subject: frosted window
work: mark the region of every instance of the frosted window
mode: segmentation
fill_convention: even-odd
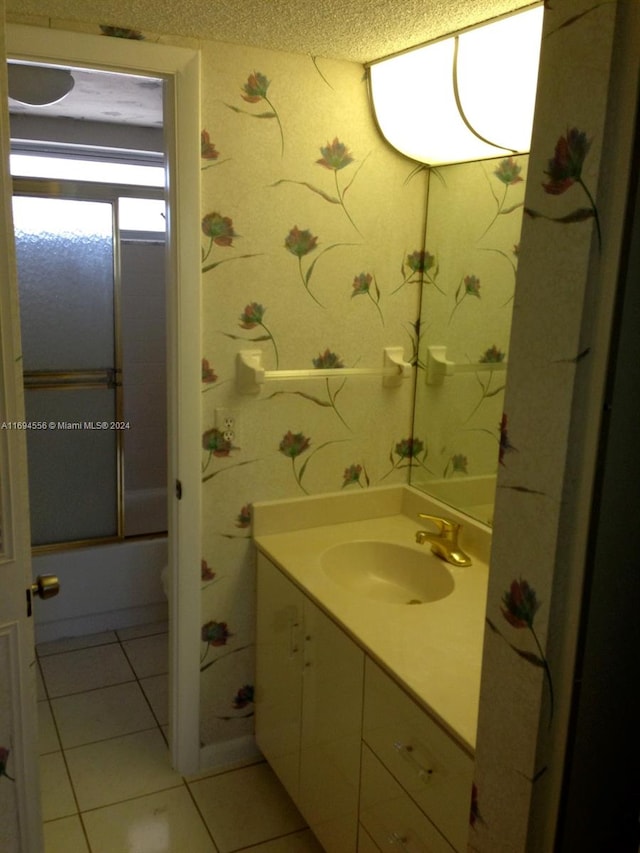
[[[165,166],[146,166],[129,163],[107,162],[95,160],[84,160],[77,158],[51,157],[15,153],[10,155],[10,167],[12,175],[18,177],[31,177],[94,182],[112,184],[125,184],[160,188],[165,186]]]
[[[121,264],[122,284],[121,315],[123,419],[131,424],[123,434],[124,450],[123,461],[125,492],[125,535],[165,531],[167,527],[167,506],[166,491],[167,475],[166,331],[165,245],[161,242],[125,241],[121,247]]]
[[[119,226],[122,231],[139,231],[165,233],[166,229],[166,206],[164,200],[143,198],[122,197],[118,198],[119,206]]]
[[[113,220],[111,203],[51,198],[16,196],[13,200],[19,287],[22,321],[23,364],[25,370],[72,370],[110,367],[114,365]]]
[[[113,536],[117,535],[117,432],[111,429],[91,429],[89,425],[115,422],[115,392],[110,389],[37,390],[27,389],[25,393],[26,418],[32,422],[45,422],[55,428],[28,430],[27,438],[32,536],[32,545],[48,544]]]

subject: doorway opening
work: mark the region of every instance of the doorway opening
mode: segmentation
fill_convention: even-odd
[[[169,657],[169,738],[173,766],[183,774],[196,773],[200,766],[199,721],[199,634],[192,629],[200,608],[201,493],[200,489],[201,377],[200,298],[200,87],[200,54],[196,50],[67,31],[14,24],[6,24],[6,49],[9,60],[29,64],[43,64],[65,69],[74,68],[113,72],[132,77],[157,77],[163,81],[163,109],[167,171],[166,191],[169,215],[167,225],[169,294],[167,307],[168,481],[170,488],[168,523]],[[59,596],[42,604],[42,611],[75,594],[69,585]],[[130,128],[124,148],[145,148],[130,141],[142,131]],[[118,111],[116,103],[103,104],[106,110]],[[65,552],[67,560],[82,549],[72,549]],[[102,144],[104,139],[99,135],[87,144]]]
[[[35,629],[38,642],[129,627],[167,618],[166,569],[168,562],[167,370],[166,157],[163,128],[163,79],[33,63],[9,62],[9,81],[15,228],[21,315],[29,477],[32,539],[36,572],[57,575],[70,592],[42,610]],[[64,94],[49,93],[51,75],[68,74]]]

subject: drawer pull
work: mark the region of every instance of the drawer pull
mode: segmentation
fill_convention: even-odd
[[[393,745],[395,750],[413,765],[417,772],[418,778],[425,782],[429,782],[433,775],[434,769],[430,767],[425,767],[418,761],[413,753],[415,749],[410,745],[406,745],[395,741]]]
[[[394,831],[389,836],[387,840],[389,845],[397,846],[402,850],[408,851],[407,843],[409,839],[399,833]]]
[[[289,658],[293,658],[297,653],[299,649],[296,633],[299,627],[299,623],[291,619],[290,625],[289,640]]]

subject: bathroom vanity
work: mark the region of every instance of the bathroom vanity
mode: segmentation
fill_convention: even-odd
[[[254,505],[254,536],[257,548],[256,742],[328,853],[366,853],[390,849],[449,853],[465,850],[469,823],[486,594],[489,530],[405,485],[347,495],[341,494]],[[421,511],[462,522],[461,543],[473,559],[470,567],[449,566],[415,541]]]

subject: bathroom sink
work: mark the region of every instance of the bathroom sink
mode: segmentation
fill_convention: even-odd
[[[450,572],[442,561],[427,550],[421,551],[414,548],[394,543],[371,540],[360,540],[338,544],[324,551],[320,558],[322,570],[333,581],[349,591],[367,599],[397,604],[419,604],[436,601],[449,595],[454,590],[454,582]]]

